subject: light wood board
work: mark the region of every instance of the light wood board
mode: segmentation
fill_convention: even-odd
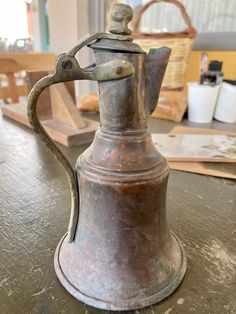
[[[160,153],[166,157],[168,161],[183,161],[190,162],[194,161],[207,162],[236,162],[236,136],[222,135],[214,135],[180,134],[176,135],[170,134],[152,134],[154,144],[160,152]]]
[[[236,179],[236,169],[235,164],[229,163],[219,163],[203,162],[205,163],[197,162],[169,162],[169,165],[172,170],[177,170],[187,172],[200,174],[231,179]],[[231,135],[236,136],[236,132],[231,132],[213,129],[205,128],[193,128],[182,126],[175,126],[170,132],[170,134],[220,134]]]

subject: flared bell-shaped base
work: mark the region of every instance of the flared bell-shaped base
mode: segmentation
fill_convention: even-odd
[[[97,298],[96,296],[89,295],[89,291],[81,291],[79,288],[80,284],[76,279],[80,270],[76,268],[76,265],[70,265],[70,259],[74,260],[76,254],[78,254],[75,247],[73,247],[73,243],[68,243],[66,234],[60,242],[55,253],[54,264],[56,273],[61,283],[68,292],[77,299],[91,306],[102,309],[116,311],[133,310],[143,308],[159,302],[174,292],[181,282],[185,274],[187,264],[185,254],[182,245],[176,236],[172,232],[171,236],[173,241],[173,252],[175,259],[175,266],[169,271],[172,273],[172,277],[167,276],[167,278],[163,280],[161,286],[157,284],[155,287],[146,288],[144,291],[136,291],[136,296],[127,299],[125,295],[121,299],[120,292],[117,291],[118,296],[111,300],[102,299],[101,297]],[[161,269],[159,274],[162,274]]]
[[[95,307],[108,310],[131,310],[143,308],[160,301],[172,293],[179,285],[184,275],[186,268],[186,259],[181,245],[177,237],[170,232],[166,217],[166,193],[169,170],[166,160],[156,151],[149,134],[145,132],[140,135],[128,135],[127,138],[107,136],[99,131],[92,146],[81,156],[77,163],[77,175],[80,194],[80,201],[79,216],[73,241],[69,243],[67,235],[63,238],[57,249],[55,257],[55,267],[57,275],[62,284],[75,298]]]

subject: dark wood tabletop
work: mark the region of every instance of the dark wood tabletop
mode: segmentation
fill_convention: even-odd
[[[70,206],[69,186],[65,174],[52,155],[33,134],[30,130],[8,120],[0,118],[0,232],[1,236],[0,247],[0,314],[51,314],[64,313],[73,314],[82,313],[87,314],[104,313],[108,312],[92,308],[74,299],[60,284],[55,274],[53,265],[54,251],[60,239],[67,230]],[[171,171],[168,188],[167,214],[170,227],[180,238],[186,251],[188,262],[187,272],[182,284],[175,293],[157,305],[141,310],[137,310],[131,313],[140,314],[209,313],[220,314],[236,313],[236,181],[175,171]],[[151,131],[156,132],[167,132],[177,124],[152,118],[150,123]],[[83,145],[71,149],[61,148],[73,165],[77,158],[89,145]],[[214,122],[210,127],[231,130],[235,130],[235,126]]]

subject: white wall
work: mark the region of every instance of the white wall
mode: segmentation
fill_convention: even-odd
[[[40,5],[38,0],[32,0],[31,5],[31,9],[33,25],[33,32],[34,36],[33,41],[33,50],[36,51],[42,51],[42,45],[40,29]]]
[[[78,0],[71,0],[67,1],[63,0],[48,0],[48,5],[49,27],[49,35],[51,47],[53,51],[57,54],[63,53],[73,47],[76,43],[78,39]],[[81,5],[80,11],[84,9],[84,5]],[[86,24],[84,17],[82,25]],[[86,3],[86,1],[83,2]]]
[[[105,0],[71,0],[67,1],[63,0],[48,0],[49,35],[51,50],[57,54],[63,53],[71,49],[86,34],[104,30],[105,20],[105,14],[101,14],[101,12],[105,12]],[[83,95],[96,89],[96,84],[86,81],[80,81],[77,85],[76,91],[77,97],[81,97]],[[89,48],[84,48],[78,55],[78,59],[81,66],[87,66],[92,63],[92,56]]]

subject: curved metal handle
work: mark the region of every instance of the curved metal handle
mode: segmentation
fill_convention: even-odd
[[[53,84],[58,82],[53,75],[49,75],[40,80],[36,84],[31,91],[28,100],[28,116],[30,124],[34,132],[38,134],[39,137],[42,141],[53,154],[61,165],[65,170],[67,175],[70,186],[71,198],[71,212],[69,225],[68,230],[69,238],[69,242],[73,242],[74,237],[79,213],[79,196],[78,192],[77,183],[76,173],[73,169],[68,161],[62,153],[58,148],[53,142],[45,131],[40,122],[37,115],[36,110],[37,101],[39,96],[45,88]]]
[[[81,69],[74,55],[83,47],[95,40],[101,38],[106,38],[124,40],[128,39],[124,36],[102,33],[83,37],[74,48],[67,53],[59,55],[57,59],[55,71],[37,82],[30,92],[28,99],[28,116],[30,124],[33,130],[52,153],[64,169],[65,170],[69,181],[71,194],[71,212],[69,226],[68,228],[69,242],[73,242],[75,235],[79,213],[79,192],[78,190],[76,173],[68,161],[51,139],[45,131],[40,122],[37,116],[36,107],[38,98],[44,89],[53,84],[74,80],[81,80],[85,79],[98,81],[117,80],[132,75],[134,71],[132,64],[126,61],[120,60],[114,60],[100,65],[96,67]]]

